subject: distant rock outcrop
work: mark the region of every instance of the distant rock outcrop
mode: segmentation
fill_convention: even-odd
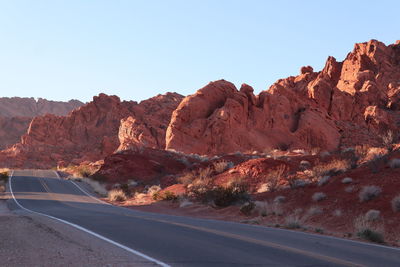
[[[2,97],[0,100],[0,116],[5,117],[29,117],[31,118],[47,114],[52,114],[62,116],[66,115],[73,110],[83,105],[83,103],[77,100],[71,100],[67,102],[56,101],[52,101],[40,98],[37,100],[33,98],[29,98],[13,97],[10,98],[6,97]]]
[[[43,99],[38,99],[37,101],[33,98],[22,98],[18,97],[8,98],[0,98],[0,149],[4,149],[18,142],[22,136],[27,130],[31,121],[34,117],[46,114],[65,115],[72,111],[74,109],[80,107],[83,103],[76,100],[71,100],[68,102],[51,101]]]
[[[329,57],[323,70],[315,73],[311,66],[301,67],[301,75],[279,80],[268,89],[255,96],[251,87],[244,84],[238,91],[233,84],[224,80],[213,82],[184,99],[173,113],[166,137],[166,148],[188,153],[217,154],[239,151],[261,151],[274,148],[308,148],[317,147],[330,150],[343,146],[349,146],[357,144],[376,144],[380,142],[380,136],[388,130],[397,131],[400,120],[400,44],[387,45],[375,40],[364,43],[356,44],[354,49],[343,62],[337,62],[334,57]]]
[[[76,164],[86,161],[97,161],[114,152],[120,146],[119,136],[125,149],[135,146],[164,146],[165,132],[172,112],[183,97],[172,93],[165,95],[161,95],[139,103],[132,101],[122,101],[116,96],[109,96],[104,94],[94,97],[93,101],[75,110],[66,116],[58,116],[49,114],[37,117],[33,119],[26,134],[22,135],[21,142],[0,153],[1,164],[6,166],[19,167],[50,168],[62,162],[63,165],[72,163]],[[128,122],[134,122],[132,125],[128,125]],[[122,126],[120,127],[123,118]]]

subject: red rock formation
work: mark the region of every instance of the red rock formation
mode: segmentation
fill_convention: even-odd
[[[332,150],[340,146],[348,146],[356,144],[369,143],[375,144],[380,142],[380,135],[389,129],[396,130],[400,119],[399,105],[400,83],[400,44],[387,46],[379,41],[373,40],[366,43],[356,44],[354,49],[343,62],[337,62],[333,57],[329,57],[323,70],[315,73],[311,67],[303,67],[299,76],[279,80],[266,91],[261,92],[258,96],[254,96],[251,86],[245,85],[238,91],[233,84],[223,80],[211,83],[190,96],[186,97],[174,112],[166,135],[166,148],[188,153],[217,154],[239,151],[264,150],[278,147],[303,148],[317,147]]]
[[[24,98],[14,97],[12,98],[0,98],[0,149],[4,149],[18,142],[23,134],[26,132],[33,117],[46,114],[65,115],[74,109],[84,104],[74,99],[68,102],[62,102],[50,101],[43,99],[38,99],[38,102],[33,98]]]
[[[26,117],[4,117],[0,116],[0,149],[3,149],[14,144],[18,142],[23,134],[26,133],[27,129],[32,118]]]
[[[140,102],[141,103],[133,108],[134,115],[133,115],[121,120],[121,123],[118,134],[120,143],[119,150],[124,150],[139,146],[143,146],[152,148],[165,149],[165,135],[166,129],[170,121],[172,112],[174,111],[183,98],[184,97],[176,93],[168,93],[164,95],[159,95],[144,101]]]
[[[139,146],[144,145],[164,146],[164,142],[158,141],[165,139],[165,133],[172,110],[176,107],[182,97],[177,94],[169,94],[157,97],[138,103],[131,101],[122,101],[116,96],[108,96],[104,94],[94,97],[92,102],[75,110],[65,117],[47,114],[33,119],[26,134],[22,136],[21,142],[9,149],[0,153],[0,159],[5,166],[48,168],[56,165],[62,161],[64,165],[71,163],[79,163],[85,161],[97,161],[114,152],[120,144],[118,137],[121,119],[123,124],[120,136],[122,144],[127,148],[135,145]],[[135,118],[137,122],[134,129],[128,130],[126,124]],[[130,139],[129,145],[125,138],[131,137],[128,133],[134,133],[141,137],[134,140]]]
[[[47,114],[52,114],[62,116],[67,115],[71,111],[85,104],[77,100],[71,100],[67,102],[53,101],[48,100],[40,98],[37,101],[33,98],[26,98],[14,97],[10,98],[4,97],[0,99],[0,116],[9,117],[29,117],[31,118]]]

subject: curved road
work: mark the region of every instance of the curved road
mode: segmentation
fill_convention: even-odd
[[[13,209],[39,213],[64,222],[98,237],[103,240],[98,242],[109,242],[133,253],[139,255],[156,264],[163,266],[400,266],[400,249],[299,232],[228,222],[158,214],[142,212],[108,205],[89,195],[72,182],[58,178],[54,171],[21,170],[14,172],[9,182],[9,189],[14,197]]]

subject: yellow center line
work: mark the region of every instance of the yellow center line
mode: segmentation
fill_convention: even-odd
[[[125,216],[152,221],[159,222],[182,227],[204,232],[210,233],[221,236],[235,239],[247,242],[286,251],[329,262],[346,266],[364,266],[364,265],[353,263],[353,262],[319,254],[304,250],[275,243],[268,241],[256,239],[222,231],[181,223],[147,217],[145,216],[137,216],[129,214],[122,214]],[[44,179],[38,179],[43,186],[46,191],[51,194],[51,190],[43,180]],[[72,206],[66,203],[62,201],[62,203]],[[119,214],[118,212],[114,214]]]
[[[351,262],[352,261],[343,260],[336,258],[315,253],[308,251],[287,246],[267,241],[243,236],[236,234],[226,232],[207,228],[185,224],[183,223],[173,222],[165,220],[160,219],[156,219],[143,216],[136,216],[128,215],[126,216],[139,218],[141,219],[159,222],[165,223],[178,226],[196,230],[211,233],[217,235],[235,239],[264,246],[270,247],[303,255],[317,259],[330,262],[336,264],[347,266],[364,266],[364,265]]]

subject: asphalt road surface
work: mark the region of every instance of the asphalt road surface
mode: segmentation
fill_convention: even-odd
[[[14,197],[12,208],[27,212],[36,212],[71,225],[75,227],[98,237],[100,242],[109,242],[121,248],[162,266],[400,266],[400,249],[293,231],[228,222],[142,212],[109,205],[89,195],[71,181],[60,179],[54,171],[20,170],[13,173],[9,183],[9,189]]]

